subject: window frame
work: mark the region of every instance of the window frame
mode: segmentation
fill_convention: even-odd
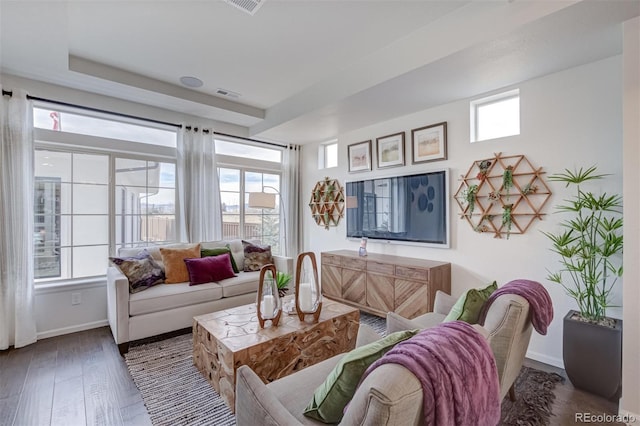
[[[506,91],[504,91],[470,101],[470,143],[487,141],[507,137],[521,135],[520,128],[520,90],[517,88]],[[513,99],[518,99],[519,108],[518,121],[518,133],[502,135],[497,137],[481,139],[479,137],[479,124],[478,109],[482,107],[487,106]]]
[[[220,168],[239,170],[240,175],[239,190],[239,229],[242,235],[238,236],[238,238],[244,239],[244,228],[246,211],[244,203],[244,196],[246,192],[245,173],[254,173],[278,175],[280,184],[279,192],[281,193],[283,189],[284,167],[284,151],[286,147],[282,147],[274,147],[269,149],[282,151],[281,162],[276,162],[251,159],[247,158],[221,154],[216,154],[216,169],[219,173]],[[214,139],[230,142],[248,145],[263,146],[246,141],[242,141],[227,137],[217,137]],[[282,209],[278,209],[278,211],[270,214],[273,215],[277,214],[280,228],[284,226]],[[282,199],[278,197],[278,206]],[[267,192],[274,192],[267,188]],[[282,246],[278,248],[282,252]]]
[[[328,141],[320,144],[318,152],[318,166],[319,170],[334,168],[338,167],[339,163],[339,157],[338,153],[339,149],[338,140],[336,139],[334,140]],[[331,166],[328,165],[328,148],[331,146],[336,146],[335,165]]]
[[[107,155],[109,167],[108,198],[108,253],[112,256],[116,254],[117,245],[116,240],[116,232],[115,171],[117,158],[173,164],[177,173],[177,148],[140,142],[67,132],[33,127],[34,144],[34,156],[36,150],[43,150],[79,154]],[[80,285],[106,277],[106,269],[104,274],[70,278],[55,277],[34,279],[34,288],[40,288],[57,286]],[[178,190],[176,175],[175,188],[175,213],[176,231],[175,240],[167,243],[180,242],[179,225],[181,219]],[[56,105],[38,102],[33,104],[33,108],[49,108],[53,110],[63,110]],[[117,121],[138,124],[134,119],[123,119],[115,115],[112,121]],[[67,112],[88,116],[94,116],[93,114],[79,113],[75,109],[63,108]],[[96,113],[95,117],[110,120],[108,114],[101,114]],[[167,126],[140,124],[147,127],[157,127],[167,130]],[[176,127],[175,132],[177,141],[178,131]],[[74,248],[72,240],[70,248]]]

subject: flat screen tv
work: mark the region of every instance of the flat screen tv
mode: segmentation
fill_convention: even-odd
[[[374,178],[346,183],[346,200],[347,238],[367,238],[374,241],[404,243],[418,243],[426,245],[445,248],[449,248],[449,198],[448,169],[443,169],[401,176]]]

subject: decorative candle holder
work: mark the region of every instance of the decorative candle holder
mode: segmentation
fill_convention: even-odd
[[[260,271],[257,305],[257,316],[260,327],[264,329],[266,320],[271,320],[272,326],[277,326],[281,315],[281,303],[275,278],[277,274],[276,268],[273,264],[269,264],[262,267]],[[267,272],[271,273],[270,279],[265,276]]]
[[[295,304],[297,313],[300,321],[304,321],[305,315],[309,314],[313,314],[313,322],[318,322],[322,306],[322,297],[320,285],[318,278],[316,258],[314,252],[305,252],[298,255],[296,267],[295,290]],[[303,268],[303,261],[306,256],[310,257],[311,271]]]

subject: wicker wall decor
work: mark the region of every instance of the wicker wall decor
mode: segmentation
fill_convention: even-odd
[[[510,234],[524,234],[535,219],[542,219],[542,211],[552,193],[544,180],[542,168],[535,168],[524,155],[503,156],[500,152],[493,157],[475,161],[465,175],[461,175],[461,183],[454,196],[461,210],[460,216],[467,221],[476,232],[493,233],[495,238],[501,238],[504,234],[508,239]]]
[[[312,190],[311,197],[309,204],[313,218],[317,224],[327,229],[331,226],[337,226],[341,218],[344,217],[344,211],[345,205],[344,190],[337,179],[332,179],[326,176],[324,179],[317,182]]]

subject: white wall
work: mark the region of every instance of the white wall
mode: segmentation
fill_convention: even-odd
[[[36,320],[38,339],[107,325],[106,277],[86,280],[81,284],[71,286],[67,285],[61,286],[36,287],[35,296]],[[4,91],[20,88],[25,89],[29,95],[69,103],[178,124],[183,123],[199,126],[213,127],[216,131],[243,137],[249,136],[247,128],[226,123],[218,122],[172,111],[85,92],[10,75],[0,75]],[[72,306],[72,296],[78,292],[82,303]]]
[[[622,193],[622,57],[610,58],[519,84],[521,103],[521,135],[471,144],[469,136],[469,99],[463,100],[387,121],[339,136],[339,167],[318,171],[317,162],[318,145],[304,146],[302,152],[302,198],[304,249],[316,252],[346,248],[356,249],[359,243],[346,240],[344,219],[339,226],[327,230],[316,225],[310,215],[308,204],[313,184],[327,175],[342,182],[377,176],[399,175],[441,167],[451,168],[451,195],[459,186],[458,176],[466,172],[474,160],[490,157],[499,151],[507,155],[525,154],[534,166],[542,167],[549,173],[561,172],[568,167],[597,165],[600,172],[613,174],[602,189]],[[548,202],[544,221],[534,223],[525,235],[512,235],[510,239],[495,239],[489,234],[476,234],[466,222],[459,219],[457,205],[451,204],[451,249],[441,249],[376,243],[369,239],[368,251],[452,262],[452,293],[457,296],[467,289],[497,280],[500,285],[517,278],[533,279],[544,284],[554,301],[555,317],[545,337],[534,333],[529,348],[529,357],[557,366],[562,366],[562,318],[574,305],[561,288],[546,281],[546,268],[556,268],[556,258],[549,251],[549,243],[540,231],[557,231],[558,215],[552,215],[553,207],[568,194],[562,185],[548,183],[554,195]],[[448,122],[448,160],[376,171],[353,174],[347,172],[347,144],[373,139],[375,165],[375,138],[406,130],[407,147],[410,147],[411,129],[443,121]],[[622,312],[613,310],[608,313],[619,317]],[[618,288],[617,303],[621,299]],[[410,163],[410,150],[406,153]]]
[[[623,88],[624,94],[624,165],[624,232],[625,246],[624,259],[625,267],[624,274],[627,284],[624,288],[623,345],[623,393],[620,405],[620,414],[631,413],[640,419],[640,367],[637,356],[640,351],[640,312],[637,307],[640,300],[640,264],[637,257],[640,252],[640,182],[640,118],[640,37],[640,17],[624,23],[624,84]]]

